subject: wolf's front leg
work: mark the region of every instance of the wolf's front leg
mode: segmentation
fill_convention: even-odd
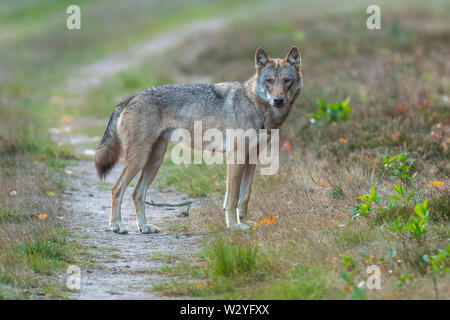
[[[240,185],[239,194],[239,198],[237,206],[239,215],[239,222],[247,225],[251,228],[255,226],[256,222],[248,220],[247,215],[247,208],[251,193],[251,186],[254,173],[257,164],[245,164]]]
[[[227,228],[234,230],[249,230],[250,226],[239,222],[237,214],[237,205],[239,194],[239,190],[241,182],[242,175],[244,170],[244,164],[227,164],[227,180],[226,193],[224,207],[226,215],[226,220]]]

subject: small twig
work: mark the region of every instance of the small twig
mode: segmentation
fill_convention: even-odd
[[[172,204],[156,203],[152,202],[154,201],[149,202],[145,201],[145,204],[161,207],[176,207],[187,206],[187,207],[186,211],[181,212],[181,214],[180,215],[185,217],[189,216],[190,207],[192,203],[193,202],[189,201],[177,204]]]
[[[189,201],[177,204],[172,204],[158,203],[154,203],[152,200],[151,202],[145,201],[145,205],[146,204],[154,206],[165,207],[163,206],[171,207],[175,207],[186,206],[186,205],[190,206],[192,203],[193,202]]]

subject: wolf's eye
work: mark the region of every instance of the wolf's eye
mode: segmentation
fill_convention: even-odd
[[[265,80],[267,85],[272,85],[273,81],[274,80],[270,78],[266,78]]]
[[[286,86],[290,86],[292,82],[293,81],[289,79],[285,79],[287,80],[284,80],[284,82]]]

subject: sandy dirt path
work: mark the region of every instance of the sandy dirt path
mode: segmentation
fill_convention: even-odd
[[[69,175],[69,186],[65,193],[66,198],[65,205],[68,213],[66,217],[67,227],[77,237],[70,239],[88,246],[93,262],[92,266],[82,268],[81,287],[78,293],[72,293],[71,297],[75,299],[160,299],[164,298],[160,294],[151,291],[151,287],[158,282],[171,279],[156,272],[163,266],[173,265],[183,258],[187,258],[197,253],[203,235],[182,231],[167,231],[169,226],[184,224],[185,219],[181,213],[187,209],[183,207],[176,208],[147,206],[147,221],[156,225],[161,228],[161,232],[157,234],[140,234],[137,229],[131,195],[132,187],[128,188],[123,200],[122,211],[122,220],[130,233],[126,235],[119,235],[110,231],[108,226],[111,194],[109,185],[113,183],[120,173],[120,166],[116,167],[104,183],[99,183],[95,174],[95,169],[92,161],[79,161],[76,166],[68,167],[66,171]],[[193,207],[200,207],[200,201],[195,199],[189,199],[182,193],[171,190],[160,190],[150,189],[147,195],[147,201],[152,200],[157,203],[176,203],[191,200]],[[172,256],[178,257],[169,263],[160,256]]]

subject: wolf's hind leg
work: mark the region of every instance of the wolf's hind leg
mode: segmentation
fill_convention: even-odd
[[[257,164],[245,164],[244,170],[242,175],[239,192],[239,198],[237,206],[239,215],[239,222],[247,225],[253,227],[256,223],[247,219],[247,208],[251,193],[251,186],[254,173]]]
[[[144,167],[141,172],[138,182],[132,194],[133,201],[135,206],[136,216],[138,226],[140,233],[155,233],[160,232],[158,228],[152,225],[147,225],[145,211],[145,201],[147,190],[154,179],[161,164],[162,163],[167,146],[169,140],[162,134],[154,144],[149,157]]]
[[[121,216],[121,206],[123,195],[127,187],[131,181],[136,175],[141,168],[141,164],[135,162],[133,163],[129,163],[125,165],[119,178],[115,184],[112,189],[112,200],[110,222],[110,226],[112,231],[116,233],[123,234],[128,233],[128,230],[122,225]]]

